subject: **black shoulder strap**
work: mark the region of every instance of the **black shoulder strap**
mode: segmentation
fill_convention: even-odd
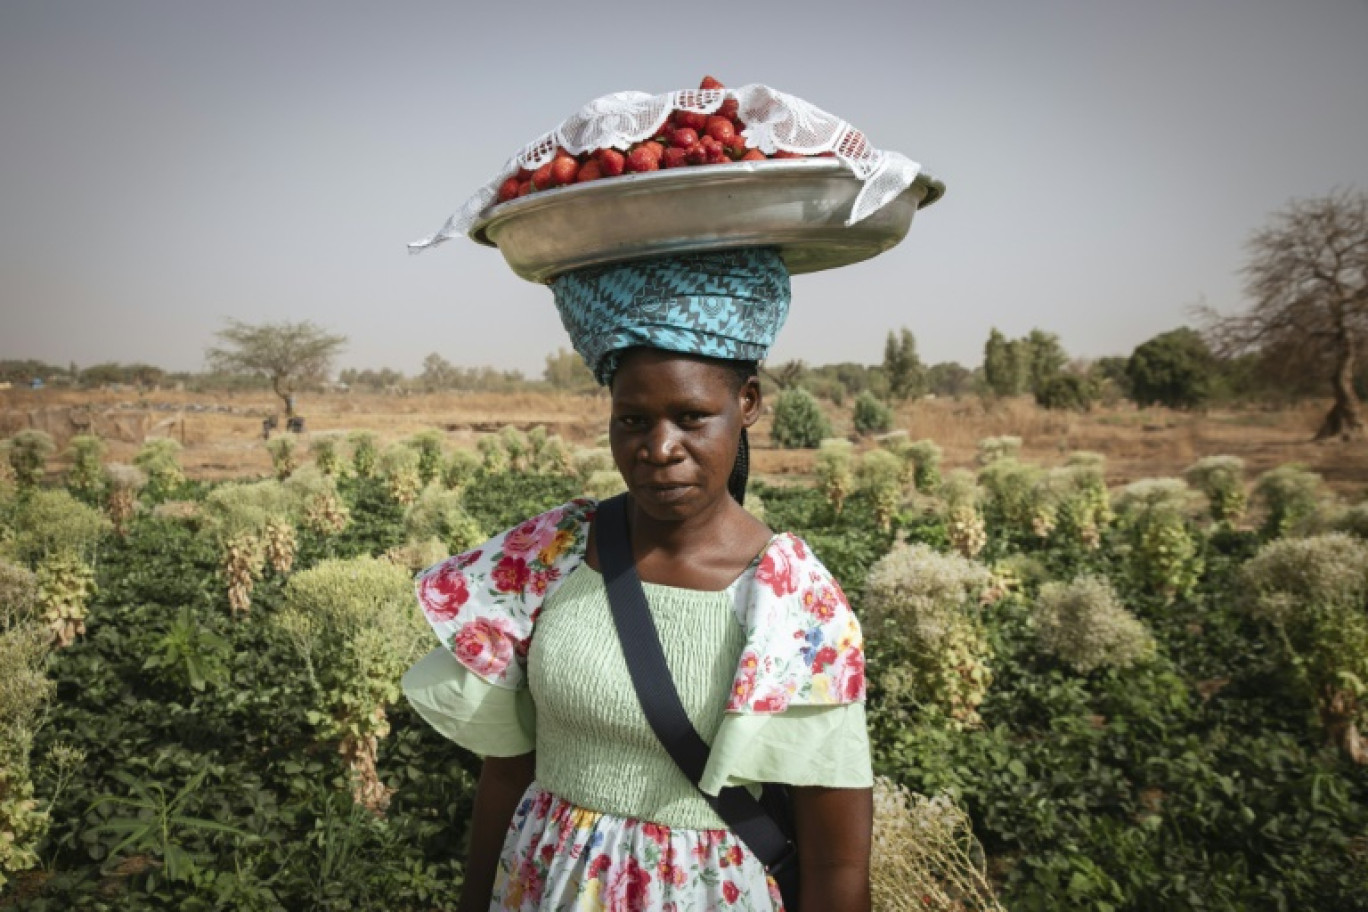
[[[690,722],[674,683],[635,567],[626,524],[626,494],[600,502],[595,523],[597,551],[618,636],[640,704],[652,729],[673,760],[696,787],[700,781],[711,750]],[[777,865],[793,851],[781,828],[744,787],[727,787],[715,798],[699,791],[732,830],[768,868]]]

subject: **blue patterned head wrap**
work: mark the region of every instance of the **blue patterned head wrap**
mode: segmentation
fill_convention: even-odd
[[[733,250],[685,254],[582,269],[556,277],[551,284],[562,321],[578,353],[584,358],[600,384],[607,385],[617,365],[617,353],[628,347],[643,346],[730,360],[761,360],[768,351],[787,315],[790,301],[790,274],[774,248],[744,248]]]

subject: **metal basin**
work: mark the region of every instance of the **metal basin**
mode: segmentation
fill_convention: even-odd
[[[905,237],[917,210],[941,198],[945,185],[924,173],[896,199],[849,228],[844,223],[863,184],[848,168],[830,157],[721,164],[625,175],[537,193],[493,207],[472,226],[470,236],[479,243],[498,247],[515,274],[530,281],[546,283],[562,272],[612,262],[702,250],[777,245],[791,273],[813,272],[862,261],[893,247]]]

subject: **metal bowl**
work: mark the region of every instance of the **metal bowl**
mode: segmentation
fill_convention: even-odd
[[[777,246],[791,273],[809,273],[866,260],[898,244],[906,234],[916,211],[942,197],[945,185],[923,173],[899,196],[862,221],[850,226],[844,225],[863,184],[843,163],[829,157],[745,162],[631,174],[537,193],[490,208],[472,227],[469,235],[477,242],[499,248],[512,270],[523,279],[544,284],[563,272],[611,262],[696,251],[753,246]]]

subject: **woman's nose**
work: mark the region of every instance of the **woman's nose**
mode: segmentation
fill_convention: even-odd
[[[656,463],[667,463],[672,461],[677,457],[678,441],[674,426],[669,422],[662,421],[652,425],[645,437],[642,444],[643,456],[648,461]]]

